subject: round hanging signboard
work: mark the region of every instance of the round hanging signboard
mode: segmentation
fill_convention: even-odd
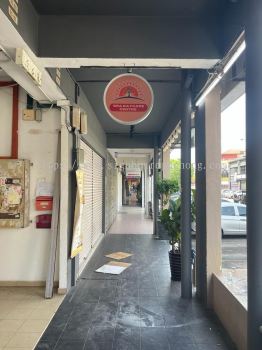
[[[104,105],[109,115],[117,122],[126,125],[134,125],[140,123],[149,115],[152,110],[153,106],[154,97],[152,88],[146,80],[140,76],[135,74],[127,73],[118,76],[111,80],[107,86],[104,93]]]

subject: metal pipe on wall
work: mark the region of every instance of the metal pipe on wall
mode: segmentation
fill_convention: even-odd
[[[12,87],[13,92],[12,109],[12,130],[11,141],[12,139],[11,146],[11,155],[5,156],[1,156],[0,159],[17,159],[18,157],[18,126],[19,110],[18,106],[19,102],[19,85],[15,82],[8,82],[2,81],[4,82],[0,82],[0,87]]]

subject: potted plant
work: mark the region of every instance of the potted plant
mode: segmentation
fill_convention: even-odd
[[[169,240],[169,235],[164,223],[161,219],[162,216],[165,216],[165,213],[167,213],[165,208],[168,208],[169,203],[171,194],[176,193],[179,189],[179,187],[177,181],[165,179],[163,180],[158,182],[157,185],[157,190],[158,194],[161,199],[161,210],[159,220],[160,218],[160,223],[158,220],[158,239],[163,240]]]
[[[163,205],[166,206],[169,202],[169,201],[171,194],[176,192],[179,190],[179,186],[177,181],[175,180],[163,179],[157,183],[157,189],[158,193],[162,198]]]
[[[171,274],[171,279],[175,281],[181,281],[181,199],[180,197],[175,201],[171,201],[168,209],[163,209],[162,213],[160,218],[161,222],[167,231],[170,238],[169,242],[171,247],[169,254],[169,258]]]
[[[169,208],[163,209],[160,218],[161,222],[167,231],[170,237],[169,241],[171,246],[169,253],[169,257],[171,273],[171,279],[175,281],[181,281],[181,220],[181,195],[174,201],[170,201]],[[195,193],[194,190],[192,194],[191,209],[191,219],[193,223],[195,220]]]

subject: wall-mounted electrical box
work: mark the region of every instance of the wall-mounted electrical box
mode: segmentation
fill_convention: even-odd
[[[36,196],[35,207],[37,211],[41,211],[52,210],[53,206],[53,197],[49,196],[38,196],[37,198]]]
[[[81,112],[81,128],[80,130],[81,134],[87,134],[88,130],[87,129],[87,114],[85,112]]]
[[[41,214],[43,215],[38,215],[36,218],[36,228],[41,229],[45,228],[49,229],[51,228],[52,220],[52,214]]]
[[[26,121],[34,121],[36,118],[36,111],[33,109],[25,109],[23,112],[23,120]]]
[[[30,174],[30,160],[19,160],[1,159],[0,162],[0,228],[21,228],[29,226],[29,196]]]
[[[81,120],[81,109],[78,107],[72,107],[72,120],[71,124],[73,128],[80,130]]]

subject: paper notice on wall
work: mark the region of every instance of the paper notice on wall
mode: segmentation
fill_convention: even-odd
[[[77,187],[77,191],[75,207],[74,222],[74,226],[72,243],[71,252],[71,258],[72,258],[79,254],[79,253],[83,248],[83,240],[81,227],[82,219],[83,207],[85,202],[84,195],[84,173],[82,170],[78,169],[76,172]]]
[[[52,197],[53,195],[53,185],[51,183],[44,180],[40,180],[37,184],[36,187],[36,197],[44,196],[48,197]]]

